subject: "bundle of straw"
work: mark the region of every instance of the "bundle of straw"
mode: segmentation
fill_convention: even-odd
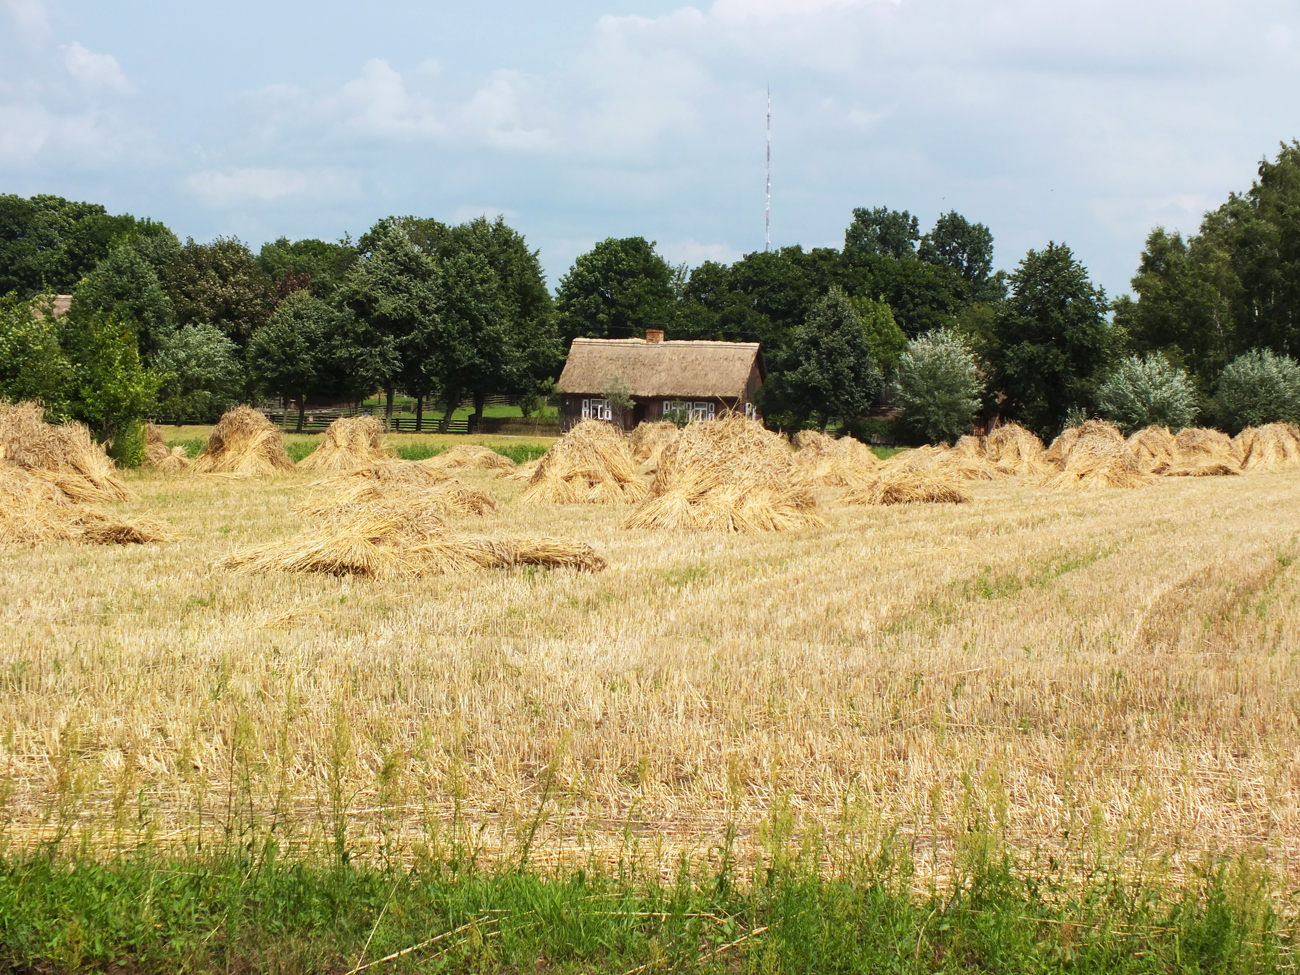
[[[308,572],[379,578],[433,575],[476,569],[528,565],[600,571],[607,562],[586,544],[553,539],[518,541],[464,536],[450,529],[442,518],[428,511],[414,512],[397,508],[343,511],[324,516],[313,534],[302,540],[264,545],[230,555],[216,563],[219,567],[238,570]]]
[[[680,429],[675,423],[668,421],[659,421],[638,424],[629,435],[629,440],[633,457],[643,470],[652,471],[657,467],[663,449],[675,440],[680,433]]]
[[[1126,441],[1126,445],[1137,461],[1140,470],[1145,473],[1158,473],[1174,465],[1178,455],[1177,441],[1166,426],[1151,425],[1132,434]]]
[[[363,415],[354,417],[340,417],[330,424],[316,449],[297,464],[298,469],[316,471],[346,471],[381,463],[390,460],[389,453],[382,443],[383,424],[373,416]]]
[[[1300,468],[1300,430],[1288,424],[1274,423],[1257,428],[1247,427],[1233,439],[1234,454],[1241,460],[1241,469],[1251,471],[1280,471]]]
[[[26,402],[13,405],[0,403],[0,460],[51,484],[72,501],[87,502],[126,500],[132,496],[119,476],[115,466],[102,447],[93,440],[88,429],[79,423],[49,424],[44,422],[42,408],[35,403]]]
[[[496,511],[497,503],[490,495],[449,478],[432,487],[424,487],[400,481],[392,482],[360,481],[339,478],[343,487],[336,494],[307,501],[299,505],[296,510],[316,517],[343,513],[398,508],[415,513],[429,512],[441,517],[460,515],[482,515]]]
[[[509,472],[517,466],[511,459],[488,448],[478,445],[456,445],[433,456],[419,463],[432,468],[487,470]]]
[[[869,481],[881,462],[869,447],[849,435],[836,440],[815,430],[803,430],[795,435],[794,444],[797,449],[794,460],[800,480],[807,484],[838,487],[861,486]]]
[[[173,538],[171,530],[152,521],[118,519],[89,506],[89,502],[129,497],[102,448],[93,442],[85,428],[79,425],[52,426],[42,421],[40,408],[28,403],[16,407],[0,405],[0,542],[31,544],[50,541],[76,541],[97,544],[143,543]]]
[[[647,495],[646,486],[638,479],[636,467],[626,440],[610,423],[594,420],[585,420],[574,426],[541,459],[520,498],[523,502],[616,504],[637,502]]]
[[[247,406],[239,406],[225,413],[210,435],[207,445],[194,461],[191,468],[194,473],[203,474],[219,473],[246,476],[271,475],[296,471],[295,465],[286,452],[279,432],[263,414]]]
[[[1091,419],[1078,427],[1067,428],[1053,443],[1045,456],[1059,467],[1059,473],[1044,479],[1047,486],[1057,488],[1100,487],[1135,488],[1152,483],[1153,477],[1142,472],[1137,459],[1120,431],[1110,423]]]
[[[144,466],[162,471],[173,472],[182,472],[189,469],[190,463],[186,449],[179,445],[170,449],[166,446],[162,432],[155,424],[149,423],[146,427],[146,441],[144,459]]]
[[[752,420],[734,414],[714,420],[690,424],[663,450],[648,500],[625,521],[626,528],[659,528],[737,532],[794,530],[822,526],[811,491],[798,485],[798,475],[788,441]]]
[[[1161,476],[1191,477],[1240,475],[1242,465],[1234,452],[1231,438],[1221,431],[1204,428],[1183,428],[1174,439],[1173,456],[1168,462],[1156,464],[1151,471]]]
[[[1040,477],[1050,469],[1044,457],[1044,448],[1040,438],[1015,422],[996,427],[988,433],[983,442],[986,459],[1001,476],[1008,477]]]
[[[966,487],[949,476],[931,471],[908,469],[886,471],[864,486],[846,493],[841,498],[842,503],[852,505],[884,505],[922,503],[965,503],[971,501],[971,495]]]

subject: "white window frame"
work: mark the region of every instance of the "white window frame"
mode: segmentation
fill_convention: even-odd
[[[699,422],[715,419],[716,404],[712,402],[701,401],[697,401],[692,404],[688,404],[691,408],[690,413],[692,421]]]
[[[607,399],[599,398],[583,399],[583,419],[592,419],[608,421],[612,421],[613,417],[612,410]]]
[[[591,418],[591,401],[588,399],[583,399],[581,405],[581,419],[586,420]]]
[[[744,416],[748,419],[754,419],[756,415],[756,411],[753,403],[747,401],[745,404]]]

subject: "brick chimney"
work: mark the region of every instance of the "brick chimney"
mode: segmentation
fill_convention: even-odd
[[[661,343],[664,339],[664,331],[661,329],[647,329],[646,334],[646,340],[647,344],[656,344]]]

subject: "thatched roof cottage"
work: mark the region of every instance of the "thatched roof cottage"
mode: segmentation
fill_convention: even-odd
[[[708,419],[730,410],[753,416],[756,393],[766,374],[759,343],[708,341],[665,341],[661,330],[648,330],[646,339],[574,339],[557,387],[562,397],[560,422],[565,430],[585,418],[615,420],[603,392],[616,376],[630,388],[634,406],[622,416],[624,427],[629,429],[640,423],[663,419],[681,410],[696,419]]]

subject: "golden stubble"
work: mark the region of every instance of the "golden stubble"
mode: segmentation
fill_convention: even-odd
[[[1023,851],[1078,852],[1101,836],[1122,859],[1162,858],[1175,873],[1208,852],[1251,851],[1294,878],[1300,849],[1300,666],[1300,474],[1169,480],[1144,489],[1059,492],[1017,483],[975,483],[970,504],[848,508],[821,493],[824,530],[741,535],[622,530],[626,506],[518,504],[523,484],[472,471],[457,476],[501,501],[497,513],[458,520],[477,534],[561,536],[593,543],[610,564],[603,574],[517,569],[387,581],[214,570],[212,563],[238,548],[304,532],[296,504],[327,493],[310,474],[247,480],[141,473],[118,513],[157,517],[186,534],[179,543],[111,548],[62,543],[0,551],[0,835],[16,849],[42,842],[207,844],[270,831],[284,847],[345,845],[357,855],[399,856],[457,841],[483,846],[485,858],[527,848],[546,862],[634,853],[662,863],[713,857],[731,827],[745,850],[760,846],[778,808],[829,848],[894,828],[939,872],[975,818]]]

